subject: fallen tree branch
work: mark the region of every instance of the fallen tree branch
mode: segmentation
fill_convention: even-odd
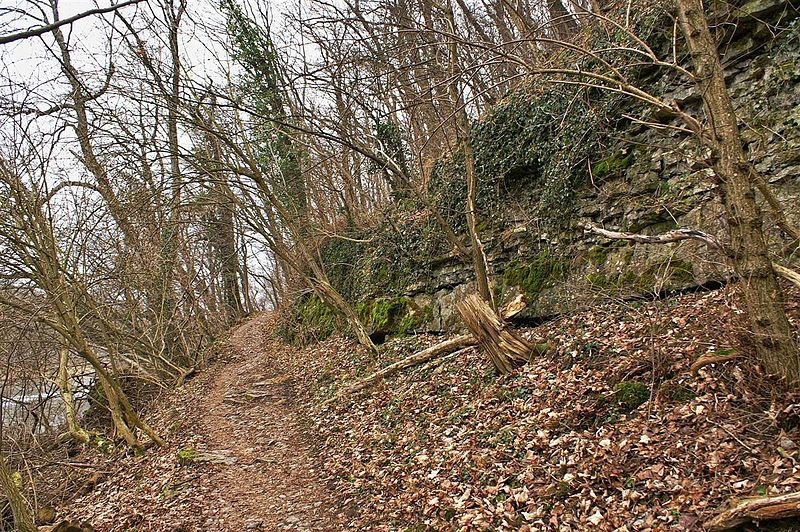
[[[626,240],[641,243],[666,244],[690,239],[700,241],[704,243],[710,248],[725,253],[725,250],[721,243],[713,236],[698,230],[686,228],[681,228],[670,231],[661,235],[646,235],[606,230],[590,223],[586,223],[579,226],[585,230],[611,239]]]
[[[781,276],[799,288],[800,288],[800,274],[799,274],[793,270],[783,266],[779,264],[773,263],[772,265],[774,270]]]
[[[704,524],[707,531],[714,532],[722,532],[734,529],[742,525],[755,521],[775,520],[793,517],[800,515],[800,491],[777,496],[763,497],[750,497],[733,500],[728,508],[709,521]]]
[[[709,248],[728,256],[727,249],[713,236],[698,230],[683,228],[678,229],[659,235],[646,235],[606,230],[590,223],[578,225],[584,230],[610,239],[625,240],[641,243],[663,244],[687,240],[697,240],[706,244]],[[800,274],[791,269],[772,261],[772,267],[776,273],[796,286],[800,288]]]
[[[691,374],[696,374],[699,369],[708,365],[718,363],[722,363],[740,358],[741,358],[741,354],[719,355],[710,354],[708,355],[704,355],[699,358],[691,365],[690,370]]]
[[[448,353],[455,350],[473,346],[477,343],[472,335],[462,335],[450,340],[445,341],[425,349],[386,367],[362,380],[357,382],[341,391],[331,398],[321,404],[325,406],[347,395],[360,391],[376,382],[407,368],[426,362],[440,355]]]

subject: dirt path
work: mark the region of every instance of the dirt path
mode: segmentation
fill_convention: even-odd
[[[346,518],[317,472],[309,441],[293,404],[291,389],[285,378],[269,363],[270,340],[263,340],[261,331],[269,316],[260,316],[238,328],[230,339],[234,361],[226,365],[215,375],[210,393],[200,401],[199,410],[205,414],[198,425],[211,452],[223,462],[210,480],[216,492],[207,494],[206,502],[220,509],[219,515],[209,518],[205,525],[221,530],[336,530],[345,528]]]
[[[157,431],[166,437],[169,446],[160,448],[153,447],[142,457],[115,455],[107,461],[95,451],[88,451],[83,460],[96,462],[95,470],[102,471],[79,496],[59,510],[59,519],[75,519],[91,523],[98,532],[136,531],[161,532],[189,532],[204,530],[218,532],[259,531],[333,531],[350,529],[348,516],[318,471],[317,458],[312,448],[312,436],[305,430],[292,396],[292,389],[275,360],[278,350],[288,348],[263,335],[271,316],[260,315],[239,327],[229,340],[230,349],[226,350],[219,361],[177,390],[169,393],[155,409],[152,418]]]

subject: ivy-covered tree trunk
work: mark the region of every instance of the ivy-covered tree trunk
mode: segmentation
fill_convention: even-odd
[[[757,176],[744,151],[736,116],[726,85],[716,42],[710,31],[702,0],[676,0],[681,29],[692,57],[696,85],[703,99],[707,122],[706,141],[712,150],[713,168],[719,181],[719,188],[726,212],[733,266],[740,280],[740,291],[748,315],[757,355],[768,372],[784,377],[789,384],[796,384],[800,379],[800,358],[784,308],[784,297],[771,262],[762,225],[762,214],[756,201],[755,188]]]

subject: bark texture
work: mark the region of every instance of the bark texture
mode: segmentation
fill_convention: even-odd
[[[758,181],[756,172],[747,158],[743,148],[735,112],[726,85],[716,42],[710,31],[702,0],[676,0],[680,26],[692,57],[695,81],[703,98],[707,126],[702,135],[704,141],[712,151],[713,168],[719,181],[720,194],[725,208],[730,240],[731,259],[735,270],[740,279],[741,296],[746,309],[757,355],[768,372],[784,377],[791,385],[800,379],[800,358],[783,305],[784,298],[771,263],[762,226],[762,213],[756,201],[755,185]]]
[[[531,343],[507,328],[507,324],[501,319],[497,315],[484,299],[477,294],[471,294],[455,305],[464,322],[481,347],[486,351],[494,367],[502,374],[510,374],[514,368],[528,362],[533,353],[542,353],[547,351],[547,346]]]
[[[37,532],[39,528],[35,526],[31,509],[27,501],[24,497],[12,474],[4,457],[0,454],[0,488],[7,499],[12,511],[14,519],[14,530],[21,532]]]
[[[706,530],[713,532],[722,532],[736,529],[749,523],[766,521],[796,517],[800,515],[800,491],[777,496],[767,497],[749,497],[733,501],[729,508],[723,511],[704,525]]]

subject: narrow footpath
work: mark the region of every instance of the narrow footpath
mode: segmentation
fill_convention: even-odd
[[[80,519],[91,523],[97,531],[137,530],[183,532],[199,530],[230,531],[254,530],[269,531],[325,531],[348,530],[349,517],[321,476],[312,445],[312,436],[307,433],[294,404],[291,386],[270,354],[286,348],[264,334],[271,317],[265,313],[241,325],[230,337],[228,350],[219,361],[165,400],[155,420],[156,428],[167,435],[169,448],[148,450],[144,458],[127,457],[94,488],[64,509],[63,518]]]
[[[201,399],[200,410],[206,413],[200,422],[201,431],[206,437],[211,449],[222,449],[226,451],[224,459],[231,465],[219,469],[211,480],[216,489],[214,506],[225,510],[219,517],[219,529],[238,530],[244,528],[267,530],[335,530],[345,524],[343,515],[338,515],[336,502],[321,481],[315,468],[308,435],[304,431],[293,404],[291,388],[277,368],[272,367],[269,360],[270,340],[262,337],[267,315],[262,315],[240,327],[231,337],[230,343],[238,360],[224,366],[214,379],[214,387],[209,395]]]

